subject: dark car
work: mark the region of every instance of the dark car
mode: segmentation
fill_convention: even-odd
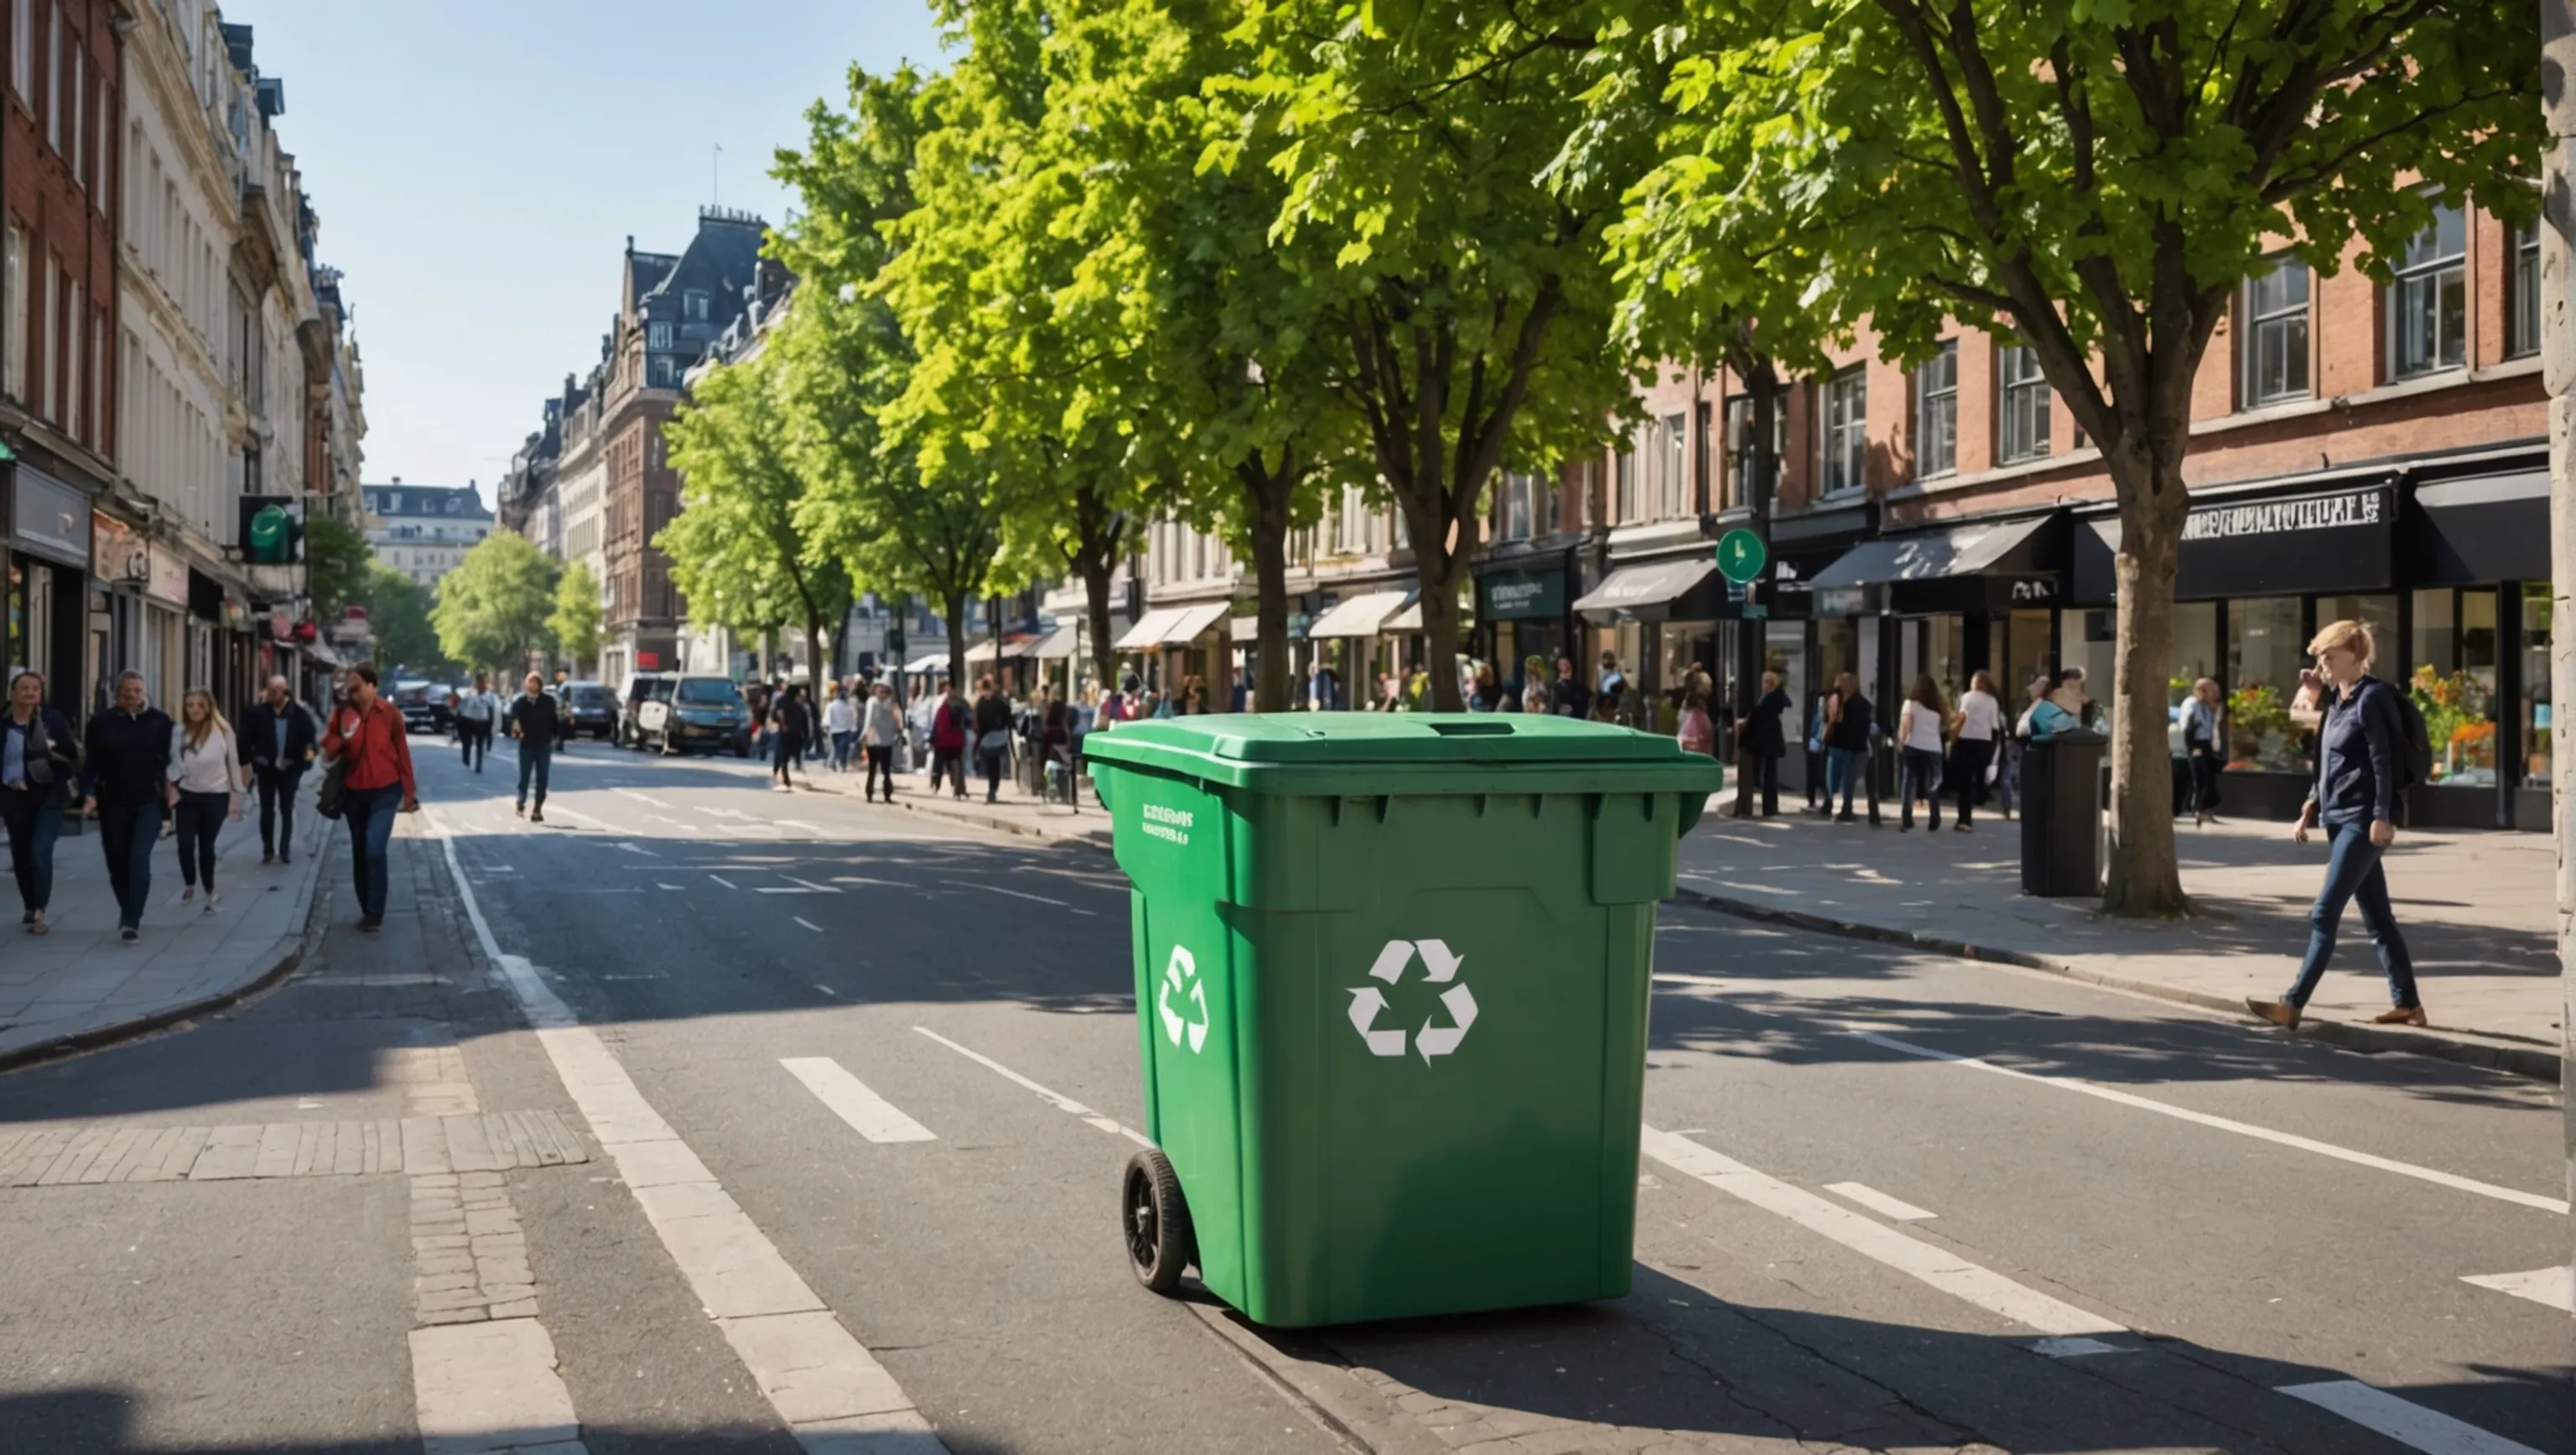
[[[447,700],[449,689],[437,684],[417,680],[395,682],[392,691],[393,702],[403,714],[407,731],[445,731],[452,721],[452,711]]]
[[[587,735],[603,740],[613,740],[617,733],[620,707],[615,693],[603,683],[592,681],[572,681],[552,689],[569,723],[570,735],[576,738]]]
[[[688,676],[661,679],[651,700],[634,706],[631,746],[655,748],[668,755],[691,751],[730,752],[739,757],[749,756],[751,720],[749,710],[739,689],[728,679],[712,676]]]

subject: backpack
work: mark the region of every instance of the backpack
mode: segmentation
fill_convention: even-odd
[[[2381,685],[2394,700],[2403,751],[2400,757],[2396,788],[2400,791],[2430,781],[2432,765],[2432,752],[2427,725],[2413,694],[2383,683]]]

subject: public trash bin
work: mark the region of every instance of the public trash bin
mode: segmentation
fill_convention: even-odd
[[[1124,1233],[1139,1279],[1167,1294],[1193,1261],[1209,1290],[1259,1324],[1301,1326],[1616,1297],[1629,1290],[1649,976],[1656,906],[1675,886],[1677,842],[1723,782],[1720,764],[1661,737],[1548,715],[1395,714],[1218,715],[1123,724],[1085,744],[1128,877],[1147,1123],[1155,1147],[1133,1157],[1121,1186]]]
[[[2098,732],[2077,730],[2030,742],[2025,751],[2022,768],[2022,892],[2045,897],[2079,897],[2099,894],[2100,778],[2108,737]]]

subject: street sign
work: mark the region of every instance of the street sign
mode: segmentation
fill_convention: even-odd
[[[1715,552],[1718,569],[1729,580],[1739,584],[1749,582],[1759,576],[1767,562],[1767,549],[1762,539],[1751,530],[1737,527],[1728,531],[1717,542]]]
[[[1767,603],[1748,602],[1742,607],[1741,620],[1766,620],[1769,615]]]

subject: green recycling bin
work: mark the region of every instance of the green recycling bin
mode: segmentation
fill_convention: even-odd
[[[1262,1325],[1304,1326],[1619,1297],[1630,1287],[1649,976],[1656,907],[1674,889],[1677,843],[1722,781],[1720,765],[1665,738],[1572,719],[1514,714],[1317,713],[1188,717],[1128,724],[1086,738],[1085,755],[1113,821],[1116,858],[1132,882],[1131,914],[1147,1124],[1154,1145],[1131,1160],[1122,1184],[1122,1224],[1132,1264],[1147,1286],[1168,1294],[1192,1262],[1210,1291]]]

